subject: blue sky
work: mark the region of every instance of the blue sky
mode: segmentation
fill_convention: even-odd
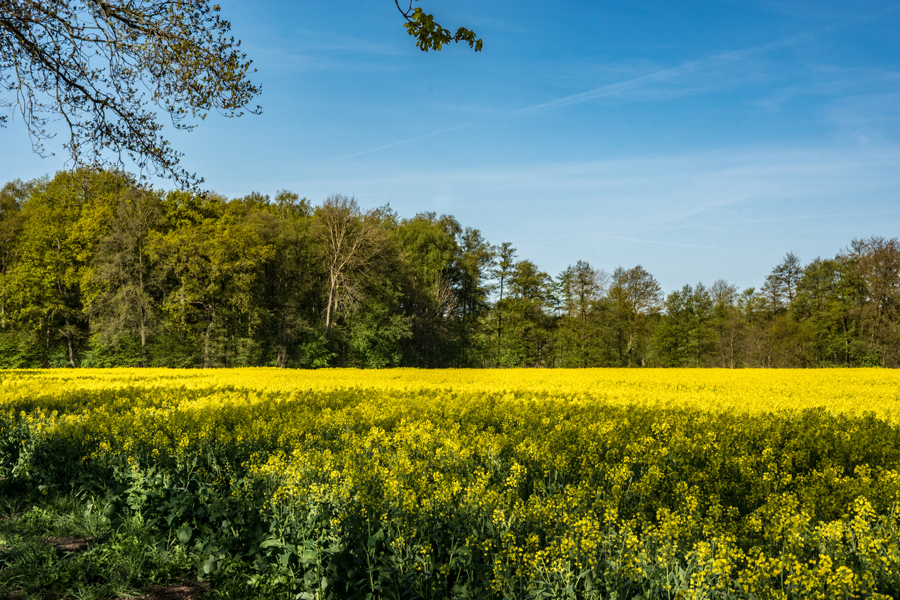
[[[900,35],[900,5],[888,2],[779,1],[635,2],[541,2],[424,0],[421,6],[446,27],[468,26],[484,39],[484,51],[476,54],[464,46],[451,46],[438,53],[417,50],[391,0],[337,2],[219,2],[257,70],[263,114],[231,120],[212,115],[191,134],[173,136],[186,168],[206,178],[205,186],[229,197],[289,189],[318,203],[331,194],[354,195],[364,208],[388,204],[403,217],[426,211],[452,214],[496,244],[507,241],[552,276],[581,259],[605,270],[642,264],[667,290],[723,278],[741,287],[757,286],[788,251],[796,252],[804,262],[834,254],[856,237],[900,235]],[[0,180],[31,179],[65,167],[65,157],[36,158],[19,120],[0,132]]]

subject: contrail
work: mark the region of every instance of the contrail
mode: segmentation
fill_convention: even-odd
[[[793,45],[843,26],[842,24],[812,31],[796,36],[748,48],[726,52],[700,60],[688,62],[675,67],[661,70],[624,81],[603,86],[543,103],[534,105],[511,112],[509,116],[523,116],[543,111],[562,108],[605,97],[613,97],[632,90],[644,84],[675,79],[683,75],[715,66],[736,62],[750,56]]]
[[[694,72],[718,65],[736,62],[751,56],[764,53],[773,50],[792,46],[809,39],[868,20],[877,18],[900,9],[898,6],[875,14],[862,16],[843,22],[812,30],[790,37],[747,48],[725,52],[714,56],[668,68],[620,82],[603,86],[513,111],[508,116],[522,116],[546,110],[562,108],[600,98],[615,96],[633,89],[643,84],[674,79],[682,75]]]
[[[522,117],[545,111],[563,108],[605,97],[613,97],[632,90],[644,84],[672,80],[684,75],[719,65],[736,62],[751,56],[777,49],[792,46],[804,41],[838,29],[846,28],[859,22],[882,16],[887,13],[894,12],[900,8],[891,8],[873,15],[869,15],[813,30],[791,37],[747,48],[725,52],[703,59],[686,63],[616,83],[603,86],[550,101],[507,112],[503,117]],[[482,121],[474,121],[466,123],[349,154],[306,165],[306,167],[316,166],[372,153],[475,125]]]

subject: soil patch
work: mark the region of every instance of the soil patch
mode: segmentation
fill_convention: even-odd
[[[47,544],[63,551],[74,552],[84,550],[94,543],[94,537],[83,537],[63,536],[65,537],[49,538],[43,541]]]
[[[179,585],[167,586],[151,586],[145,595],[139,596],[133,600],[193,600],[203,593],[209,591],[209,584],[205,582],[198,582],[196,583],[187,583]]]

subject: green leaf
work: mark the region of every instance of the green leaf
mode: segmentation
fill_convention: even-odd
[[[216,569],[216,559],[213,557],[209,557],[204,563],[202,567],[203,573],[207,575],[214,573]]]
[[[373,548],[378,541],[384,540],[384,529],[379,529],[376,533],[368,537],[368,547]]]
[[[185,544],[189,542],[192,537],[192,528],[188,525],[184,523],[176,532],[176,536],[180,543]]]

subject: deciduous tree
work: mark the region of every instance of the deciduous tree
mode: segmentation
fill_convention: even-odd
[[[658,313],[662,306],[661,288],[655,278],[641,266],[639,265],[631,269],[617,268],[613,274],[608,295],[616,325],[617,351],[620,363],[624,366],[631,366],[644,361],[639,355],[639,347],[642,343],[649,317]]]
[[[542,271],[529,259],[517,262],[509,280],[510,288],[510,295],[508,299],[508,328],[511,340],[506,345],[507,359],[514,362],[503,366],[542,366],[546,364],[549,352],[551,319],[547,307],[551,299],[551,279],[548,274]]]
[[[60,119],[66,132],[63,146],[77,164],[108,162],[111,149],[113,164],[120,165],[127,156],[143,170],[174,178],[181,185],[195,185],[203,180],[179,167],[180,156],[163,134],[160,113],[166,114],[175,129],[190,130],[212,110],[231,117],[260,110],[249,106],[261,89],[248,80],[252,64],[240,50],[240,41],[229,36],[230,23],[219,16],[219,7],[204,0],[181,2],[169,0],[0,0],[0,94],[0,105],[22,116],[38,153],[45,153],[43,142],[55,135],[49,122]]]
[[[73,367],[78,365],[78,353],[87,333],[87,316],[84,310],[84,289],[98,241],[108,231],[119,195],[134,183],[132,179],[119,173],[83,171],[74,173],[61,172],[51,180],[40,181],[31,188],[28,200],[22,210],[22,229],[17,247],[18,258],[9,275],[10,299],[14,308],[14,317],[21,326],[40,335],[44,365],[52,364],[50,355],[55,342],[62,340],[65,346],[63,361]]]
[[[100,241],[91,264],[92,268],[86,282],[85,310],[91,317],[91,328],[104,345],[115,344],[126,334],[136,335],[140,342],[140,366],[146,366],[148,341],[157,317],[159,302],[159,284],[149,255],[148,246],[151,235],[162,223],[164,216],[159,194],[131,187],[121,193],[114,219],[114,226]]]
[[[665,366],[690,367],[704,366],[706,358],[712,354],[714,348],[713,311],[714,305],[708,290],[701,282],[695,286],[685,285],[681,290],[670,293],[665,300],[665,314],[655,333],[655,340]]]
[[[559,326],[559,332],[562,343],[562,365],[586,367],[598,364],[601,345],[600,325],[597,308],[610,278],[604,271],[596,269],[587,262],[580,260],[560,274],[557,283],[560,303],[563,313]]]
[[[236,355],[246,352],[238,344],[252,340],[259,313],[260,281],[264,263],[272,256],[272,248],[265,234],[267,228],[258,218],[265,213],[255,200],[228,202],[217,196],[198,197],[184,192],[169,194],[164,204],[169,222],[167,232],[153,236],[150,243],[150,255],[166,273],[169,281],[163,304],[166,319],[171,328],[198,342],[198,355],[185,354],[186,366],[198,365],[205,367],[228,364],[229,340],[234,340],[231,344],[232,364]]]
[[[451,284],[455,260],[461,253],[454,234],[460,229],[459,224],[453,217],[427,212],[402,221],[394,231],[400,250],[401,258],[407,272],[407,293],[403,303],[410,318],[411,336],[405,344],[405,364],[433,367],[447,366],[453,363],[455,345],[458,339],[453,321],[458,311],[457,299]]]
[[[451,285],[456,297],[458,338],[461,342],[457,365],[483,366],[482,346],[488,344],[479,337],[480,325],[489,308],[488,296],[490,291],[489,276],[495,260],[495,250],[478,229],[469,227],[457,231],[456,237],[459,254],[455,257],[451,277]]]
[[[16,260],[18,238],[22,227],[21,211],[29,193],[29,186],[21,181],[17,180],[7,183],[0,191],[0,331],[6,327],[8,298],[9,292],[7,288],[7,275]]]
[[[870,361],[885,366],[900,366],[900,353],[897,348],[900,343],[900,240],[893,238],[888,239],[878,236],[853,240],[844,257],[850,260],[854,266],[865,294],[865,303],[863,309],[863,325],[866,330],[871,356]]]
[[[251,105],[262,89],[250,81],[251,62],[240,49],[241,42],[229,35],[231,24],[219,16],[220,7],[205,0],[187,2],[167,0],[0,0],[0,111],[0,127],[15,113],[21,116],[29,132],[35,152],[46,156],[45,142],[57,134],[50,122],[61,121],[64,132],[63,148],[76,164],[113,164],[120,168],[128,157],[142,172],[170,177],[183,187],[196,187],[203,179],[179,166],[182,154],[173,148],[163,131],[162,114],[178,130],[191,130],[213,110],[230,118],[261,111],[260,107]],[[445,43],[462,41],[479,52],[483,41],[465,26],[452,33],[411,1],[405,8],[395,0],[408,32],[422,51],[440,50]]]
[[[336,311],[358,300],[359,277],[370,262],[384,248],[384,237],[375,214],[362,212],[355,198],[338,195],[332,195],[316,210],[312,233],[320,251],[328,278],[327,285],[324,331],[325,338],[330,334]]]

